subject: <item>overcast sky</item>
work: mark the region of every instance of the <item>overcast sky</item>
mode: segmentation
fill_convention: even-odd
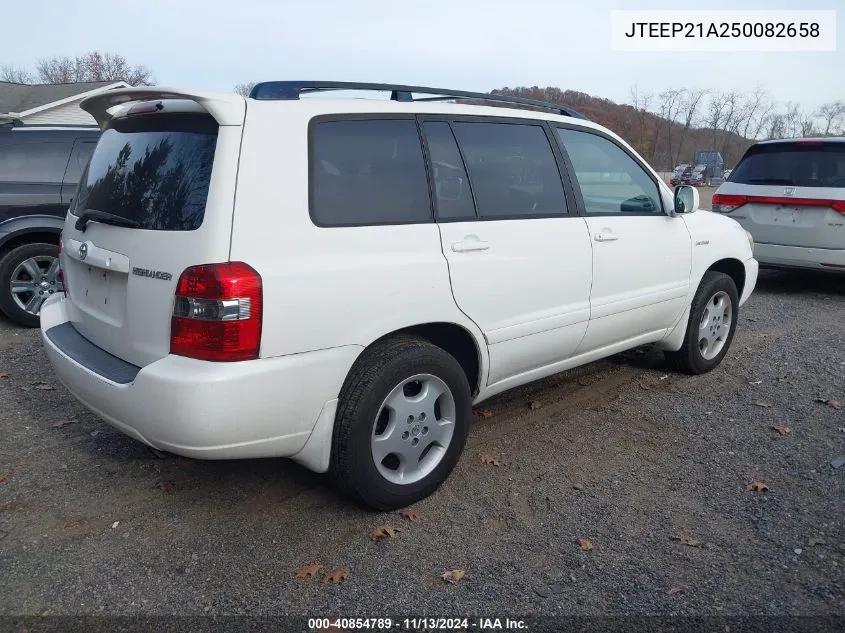
[[[751,90],[759,84],[780,101],[797,101],[807,110],[845,95],[845,3],[840,0],[708,0],[704,3],[607,0],[421,0],[142,0],[69,2],[62,0],[31,0],[5,3],[0,44],[0,62],[33,68],[36,59],[56,55],[77,55],[93,49],[124,54],[131,62],[151,67],[159,84],[227,91],[240,81],[279,79],[327,79],[405,83],[484,91],[503,86],[535,85],[577,90],[625,103],[633,84],[653,93],[671,87]],[[820,53],[620,53],[610,51],[610,9],[679,9],[697,7],[711,9],[837,9],[838,52]]]

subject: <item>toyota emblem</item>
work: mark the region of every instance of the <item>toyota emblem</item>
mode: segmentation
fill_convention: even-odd
[[[86,259],[88,253],[88,249],[87,244],[83,243],[79,248],[78,252],[80,260],[82,260]]]

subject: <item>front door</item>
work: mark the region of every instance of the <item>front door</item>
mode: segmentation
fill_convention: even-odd
[[[593,247],[593,282],[590,297],[591,314],[589,327],[578,352],[588,352],[623,342],[657,338],[675,324],[684,311],[689,290],[691,267],[691,237],[682,217],[670,217],[665,213],[658,184],[633,156],[609,137],[593,132],[560,127],[556,130],[572,164],[583,201],[587,224]]]

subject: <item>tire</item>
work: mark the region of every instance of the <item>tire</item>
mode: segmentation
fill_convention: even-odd
[[[58,250],[56,245],[47,243],[31,243],[19,246],[11,250],[0,259],[0,308],[10,320],[22,326],[34,328],[39,326],[39,315],[42,302],[51,295],[63,290],[57,275],[57,265]],[[24,290],[12,293],[12,284],[15,280],[20,284],[32,283],[32,292]],[[35,278],[27,270],[27,262],[32,273],[37,273]]]
[[[739,315],[739,299],[736,286],[732,278],[724,273],[708,271],[704,276],[693,299],[683,345],[678,351],[665,353],[666,358],[675,369],[694,375],[709,372],[720,364],[729,349],[733,339]],[[726,306],[724,310],[712,301],[718,298],[724,300]],[[709,308],[709,314],[705,329],[700,327]],[[702,339],[707,339],[708,343],[704,348],[701,343]],[[725,325],[727,310],[729,310],[729,322]]]
[[[444,350],[423,339],[407,336],[396,336],[377,343],[363,352],[350,371],[341,390],[334,428],[329,471],[335,485],[341,492],[361,505],[376,510],[393,510],[406,507],[432,494],[453,470],[465,446],[471,414],[471,390],[465,373],[455,358]],[[389,453],[383,446],[398,446],[399,452]],[[428,395],[446,389],[434,400]],[[399,483],[400,469],[407,481]],[[450,426],[452,430],[447,442],[445,438]],[[377,454],[386,456],[377,463]],[[419,381],[409,382],[413,377],[421,377]],[[419,404],[407,398],[420,398]],[[416,452],[423,452],[419,460]]]

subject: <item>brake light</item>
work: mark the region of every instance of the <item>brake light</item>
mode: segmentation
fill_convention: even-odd
[[[713,212],[728,213],[745,204],[750,203],[802,207],[829,207],[838,212],[845,214],[845,201],[811,198],[796,198],[785,196],[757,196],[713,194],[711,207]]]
[[[261,339],[263,299],[262,281],[260,275],[252,268],[241,261],[190,267],[183,272],[178,281],[171,323],[171,341],[170,350],[172,354],[210,361],[240,361],[258,358]]]
[[[712,196],[711,207],[711,211],[719,213],[729,213],[740,207],[748,202],[748,197],[743,195],[739,195],[719,194],[717,193]]]

